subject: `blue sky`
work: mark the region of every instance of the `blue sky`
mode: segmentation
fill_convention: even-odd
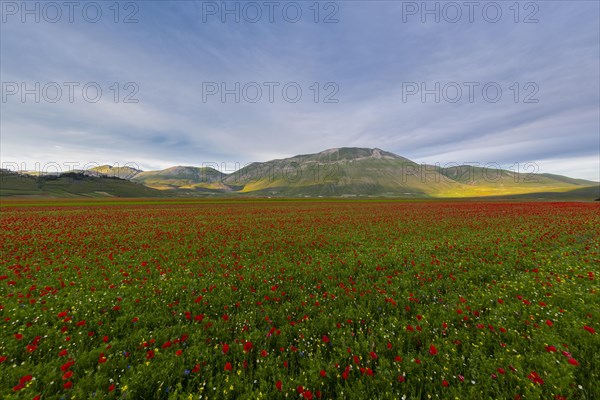
[[[527,2],[476,2],[471,11],[461,2],[427,2],[428,14],[423,2],[358,1],[316,2],[312,1],[275,2],[271,23],[267,2],[144,1],[119,3],[117,16],[112,1],[78,2],[72,11],[58,3],[62,17],[44,3],[2,2],[0,67],[2,86],[0,154],[4,167],[13,162],[34,170],[35,163],[130,164],[146,169],[216,163],[230,170],[251,161],[263,161],[344,146],[379,147],[419,162],[499,164],[508,167],[514,164],[536,163],[538,170],[600,181],[600,3],[596,1],[549,1]],[[235,94],[209,94],[206,90],[224,87],[234,90],[238,82],[240,101],[235,103]],[[97,102],[81,93],[85,84],[103,90]],[[284,85],[290,100],[299,86],[303,95],[297,102],[285,101]],[[74,82],[72,103],[69,98],[67,82]],[[263,96],[253,104],[257,85]],[[129,93],[138,103],[122,102]],[[269,84],[273,89],[273,102],[269,101]],[[494,103],[498,87],[503,96]],[[124,23],[129,14],[137,22]],[[293,23],[298,8],[303,14]],[[102,13],[93,24],[97,8]],[[234,13],[223,15],[226,7]]]

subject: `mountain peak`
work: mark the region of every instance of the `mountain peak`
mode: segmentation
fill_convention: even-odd
[[[123,179],[130,179],[143,171],[129,166],[112,166],[107,164],[88,169],[87,173],[92,173],[93,175],[104,176],[108,176],[117,177]]]
[[[344,147],[339,148],[331,148],[316,154],[319,156],[325,156],[333,160],[356,160],[368,158],[381,159],[399,159],[408,161],[407,159],[390,152],[385,151],[379,148]]]

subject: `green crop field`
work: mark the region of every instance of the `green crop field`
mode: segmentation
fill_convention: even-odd
[[[297,201],[86,200],[74,199],[61,202],[4,201],[0,210],[0,397],[8,399],[164,399],[281,399],[600,399],[600,309],[598,277],[600,270],[600,206],[594,203],[493,202]]]

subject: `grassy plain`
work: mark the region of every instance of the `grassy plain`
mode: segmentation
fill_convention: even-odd
[[[599,285],[600,209],[597,203],[386,201],[148,200],[72,199],[58,201],[3,201],[0,210],[0,392],[4,398],[217,398],[405,398],[513,399],[600,399]]]

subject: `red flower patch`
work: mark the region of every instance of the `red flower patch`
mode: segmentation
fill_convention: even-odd
[[[436,347],[432,344],[431,346],[430,344],[429,353],[433,356],[434,356],[438,354],[438,351]]]
[[[537,372],[533,371],[529,373],[530,374],[526,377],[529,379],[533,382],[540,385],[543,385],[544,383],[543,379],[541,378]]]

